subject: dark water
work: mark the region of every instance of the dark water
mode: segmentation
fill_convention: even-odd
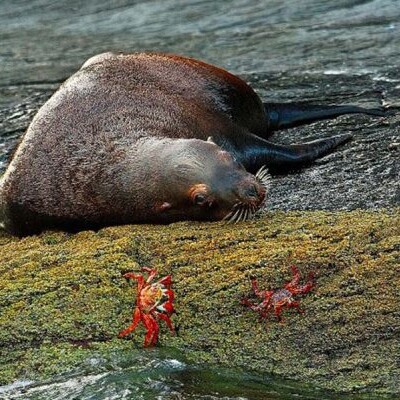
[[[86,369],[82,369],[74,374],[66,375],[45,383],[37,383],[29,381],[20,381],[8,386],[0,387],[0,399],[61,400],[73,399],[80,400],[110,400],[114,399],[135,400],[159,399],[168,400],[191,399],[220,400],[288,400],[292,399],[307,400],[334,400],[378,399],[378,397],[363,397],[335,395],[269,377],[258,375],[240,370],[208,368],[185,364],[183,355],[166,349],[134,350],[129,354],[116,354],[111,362],[95,356],[88,360]]]
[[[375,107],[384,99],[395,106],[400,104],[400,78],[398,65],[400,57],[400,8],[398,0],[278,0],[188,1],[172,0],[136,1],[118,0],[111,2],[103,0],[84,1],[2,0],[0,4],[0,172],[4,171],[9,155],[36,111],[61,83],[89,57],[100,52],[113,50],[130,52],[142,50],[173,52],[192,56],[226,68],[248,80],[262,97],[275,101],[306,99],[311,101],[348,102]],[[117,360],[114,365],[102,365],[101,361],[94,359],[91,368],[42,384],[22,381],[0,389],[0,398],[57,399],[212,399],[337,399],[342,398],[302,388],[266,377],[235,370],[214,370],[186,364],[182,357],[157,351],[139,351],[130,355],[130,362]],[[360,139],[364,147],[372,143],[370,153],[360,153],[357,147],[343,158],[356,156],[355,164],[343,170],[340,155],[331,156],[329,163],[322,163],[300,175],[278,178],[279,186],[271,195],[271,208],[331,208],[392,206],[398,203],[399,123],[394,120],[394,127],[374,134],[377,128],[371,127],[369,137]],[[341,129],[346,131],[350,126],[343,119]],[[374,159],[384,159],[384,164],[371,164]],[[322,124],[319,131],[327,131],[330,125]],[[364,175],[367,168],[372,168],[370,177]],[[323,198],[322,191],[332,197]],[[330,181],[334,172],[335,182]]]

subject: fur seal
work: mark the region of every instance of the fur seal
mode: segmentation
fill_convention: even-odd
[[[35,116],[0,183],[0,211],[4,226],[9,232],[19,235],[33,234],[48,228],[75,230],[130,223],[167,223],[180,220],[217,220],[229,218],[236,221],[248,218],[264,204],[267,188],[267,173],[260,167],[279,169],[303,166],[324,155],[351,137],[346,134],[307,143],[285,146],[266,141],[272,131],[349,113],[364,113],[381,116],[383,112],[351,106],[307,106],[296,104],[263,103],[251,87],[239,78],[222,69],[191,58],[174,55],[150,53],[122,54],[106,53],[91,58],[47,101]]]

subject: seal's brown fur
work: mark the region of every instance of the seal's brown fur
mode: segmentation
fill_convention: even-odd
[[[273,130],[354,112],[382,115],[381,111],[363,109],[359,107],[309,107],[271,103],[264,105],[254,91],[244,81],[222,69],[197,60],[174,55],[140,53],[128,55],[106,53],[89,59],[78,72],[68,79],[40,110],[32,122],[0,184],[0,215],[7,230],[20,234],[36,232],[49,227],[76,229],[134,222],[151,222],[162,223],[185,219],[213,220],[222,218],[247,219],[262,204],[265,197],[265,170],[256,177],[252,175],[264,165],[279,169],[304,165],[330,152],[333,148],[349,139],[351,135],[341,135],[304,144],[284,146],[271,143],[266,140]]]
[[[6,227],[13,232],[30,233],[49,227],[77,228],[134,222],[167,222],[183,219],[221,219],[240,199],[234,192],[240,192],[240,187],[256,187],[257,203],[264,197],[263,190],[252,176],[242,169],[231,156],[226,157],[220,147],[207,140],[209,136],[219,137],[241,131],[242,127],[251,127],[264,124],[262,104],[252,89],[239,79],[220,69],[195,60],[171,55],[151,54],[117,55],[107,53],[88,60],[80,70],[64,83],[34,118],[2,181],[1,198]],[[207,184],[213,200],[208,207],[194,207],[188,194],[192,185]]]

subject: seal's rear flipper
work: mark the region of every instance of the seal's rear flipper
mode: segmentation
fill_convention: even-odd
[[[321,120],[330,119],[346,114],[358,113],[381,117],[386,116],[385,112],[379,109],[366,109],[361,107],[348,105],[338,106],[323,106],[298,103],[264,103],[269,132],[298,126]]]
[[[289,145],[281,145],[273,143],[257,137],[253,134],[252,139],[247,139],[244,155],[240,160],[245,167],[249,172],[254,173],[262,166],[265,165],[271,173],[281,173],[290,170],[301,168],[312,163],[313,161],[330,153],[338,146],[352,139],[352,134],[341,134],[325,139],[320,139],[305,143]]]

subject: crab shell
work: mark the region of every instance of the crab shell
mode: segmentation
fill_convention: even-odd
[[[128,273],[123,276],[128,279],[133,279],[137,281],[137,291],[136,306],[133,313],[133,319],[131,325],[120,333],[118,337],[123,337],[135,330],[140,321],[142,322],[147,331],[145,336],[144,347],[157,344],[159,332],[159,325],[157,320],[164,320],[171,332],[175,332],[170,316],[174,311],[173,303],[174,297],[174,293],[170,287],[172,283],[170,274],[166,276],[154,283],[150,283],[157,274],[156,270],[145,267],[142,269],[150,274],[145,281],[143,275],[137,275],[133,273]]]
[[[308,280],[305,285],[299,285],[300,275],[298,268],[296,266],[292,266],[291,268],[293,276],[292,280],[286,283],[282,289],[263,291],[259,290],[257,280],[254,278],[251,279],[252,284],[252,288],[257,297],[263,300],[258,304],[251,303],[248,298],[243,298],[241,303],[247,306],[251,309],[259,314],[261,318],[267,318],[268,313],[273,310],[275,315],[280,322],[284,321],[281,316],[282,308],[284,307],[288,308],[292,307],[296,308],[301,313],[304,311],[300,309],[299,301],[295,301],[294,296],[308,293],[315,285],[313,273],[309,275]]]

